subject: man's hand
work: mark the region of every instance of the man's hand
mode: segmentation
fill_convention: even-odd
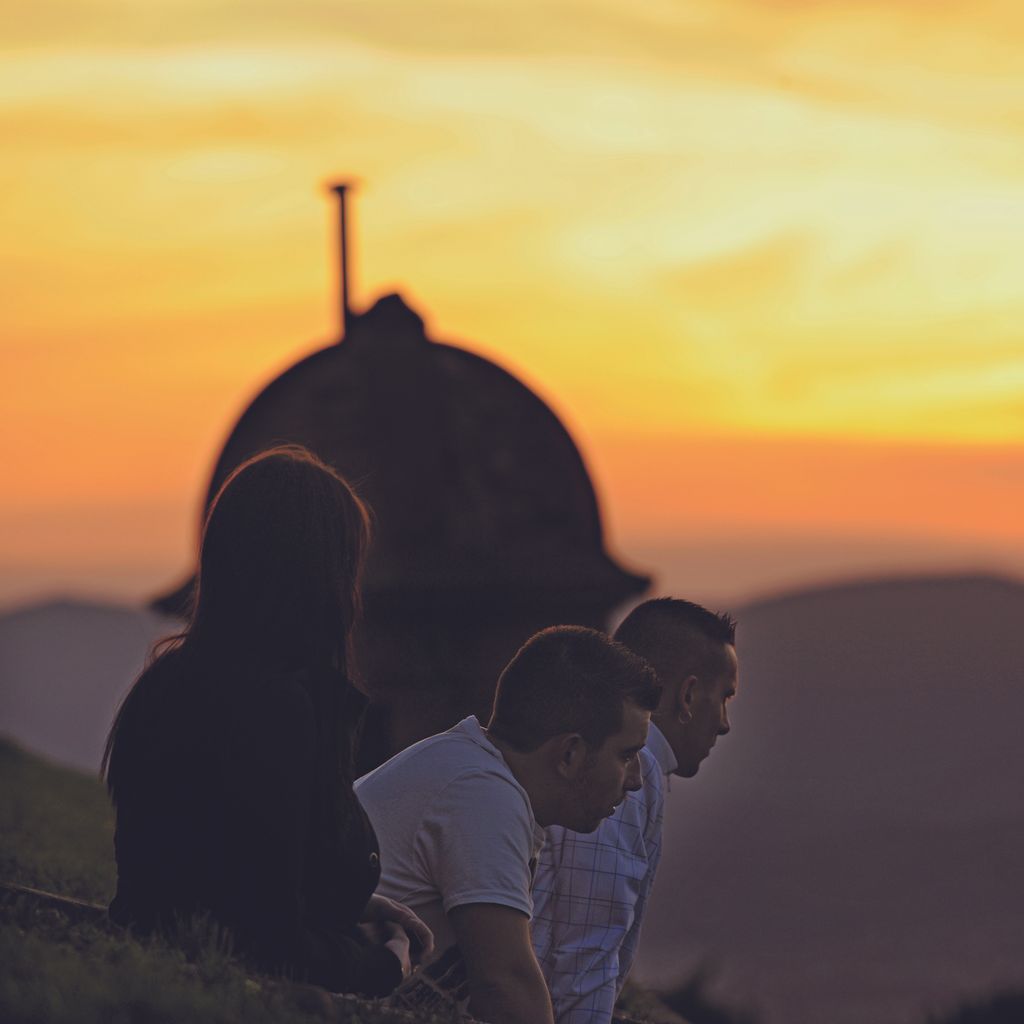
[[[392,936],[384,943],[389,946],[394,937],[387,925],[397,925],[409,938],[407,954],[414,966],[431,954],[434,947],[433,935],[428,926],[410,909],[403,904],[374,893],[369,899],[361,920],[361,925],[384,926],[381,930]],[[377,934],[379,930],[375,927],[369,930],[364,928],[369,934]]]
[[[462,905],[451,910],[448,916],[465,963],[470,993],[469,1011],[474,1017],[495,1024],[554,1024],[550,999],[531,944],[528,917],[522,912],[502,905],[481,903]]]
[[[393,953],[399,960],[401,965],[403,978],[407,978],[412,970],[412,964],[410,958],[410,938],[403,928],[393,922],[387,922],[377,926],[384,930],[384,938],[383,945]]]

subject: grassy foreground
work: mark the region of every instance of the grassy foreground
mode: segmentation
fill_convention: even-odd
[[[59,768],[23,752],[8,740],[0,740],[0,878],[93,902],[108,903],[114,894],[117,873],[113,860],[113,814],[100,781],[73,771]]]
[[[198,927],[185,936],[180,949],[158,941],[141,942],[103,921],[78,921],[21,897],[0,905],[0,1019],[7,1024],[154,1024],[186,1021],[204,1024],[306,1024],[328,1020],[346,1024],[448,1024],[450,1017],[418,1016],[352,997],[330,997],[320,989],[249,977],[214,930]],[[114,893],[116,877],[112,848],[113,818],[103,786],[97,780],[41,761],[0,739],[0,879],[47,890],[65,896],[106,904]]]

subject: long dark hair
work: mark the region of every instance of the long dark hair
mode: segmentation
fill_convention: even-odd
[[[310,696],[327,735],[336,737],[339,768],[348,769],[356,708],[361,710],[361,696],[351,685],[354,674],[353,634],[361,613],[360,584],[370,537],[370,517],[367,507],[340,475],[303,447],[290,445],[272,448],[243,463],[225,481],[211,505],[202,534],[194,609],[186,629],[156,647],[153,661],[139,677],[119,709],[107,740],[101,771],[115,797],[117,735],[134,697],[167,659],[184,654],[193,667],[208,670],[226,665],[257,668],[258,672],[298,672],[307,680]]]

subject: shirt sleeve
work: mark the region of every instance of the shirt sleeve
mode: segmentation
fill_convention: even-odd
[[[651,863],[647,844],[656,824],[660,827],[660,799],[655,797],[658,809],[651,812],[647,785],[660,783],[656,760],[643,750],[645,789],[629,794],[614,816],[604,821],[594,833],[580,834],[553,825],[546,830],[547,839],[540,856],[533,894],[535,907],[532,929],[535,950],[550,991],[557,1024],[609,1024],[621,985],[632,963],[641,919],[657,862]],[[654,776],[646,778],[653,765]]]
[[[533,853],[533,831],[532,816],[523,793],[501,775],[473,768],[451,780],[437,795],[425,813],[416,842],[416,855],[423,860],[425,872],[437,886],[445,913],[459,906],[478,903],[491,903],[511,907],[530,917],[533,913],[530,863]]]

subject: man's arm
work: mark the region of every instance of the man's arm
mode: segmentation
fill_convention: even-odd
[[[476,1018],[495,1024],[553,1024],[552,1009],[546,986],[531,945],[528,916],[517,910],[497,904],[461,904],[447,914],[465,962],[470,993],[469,1012]]]

